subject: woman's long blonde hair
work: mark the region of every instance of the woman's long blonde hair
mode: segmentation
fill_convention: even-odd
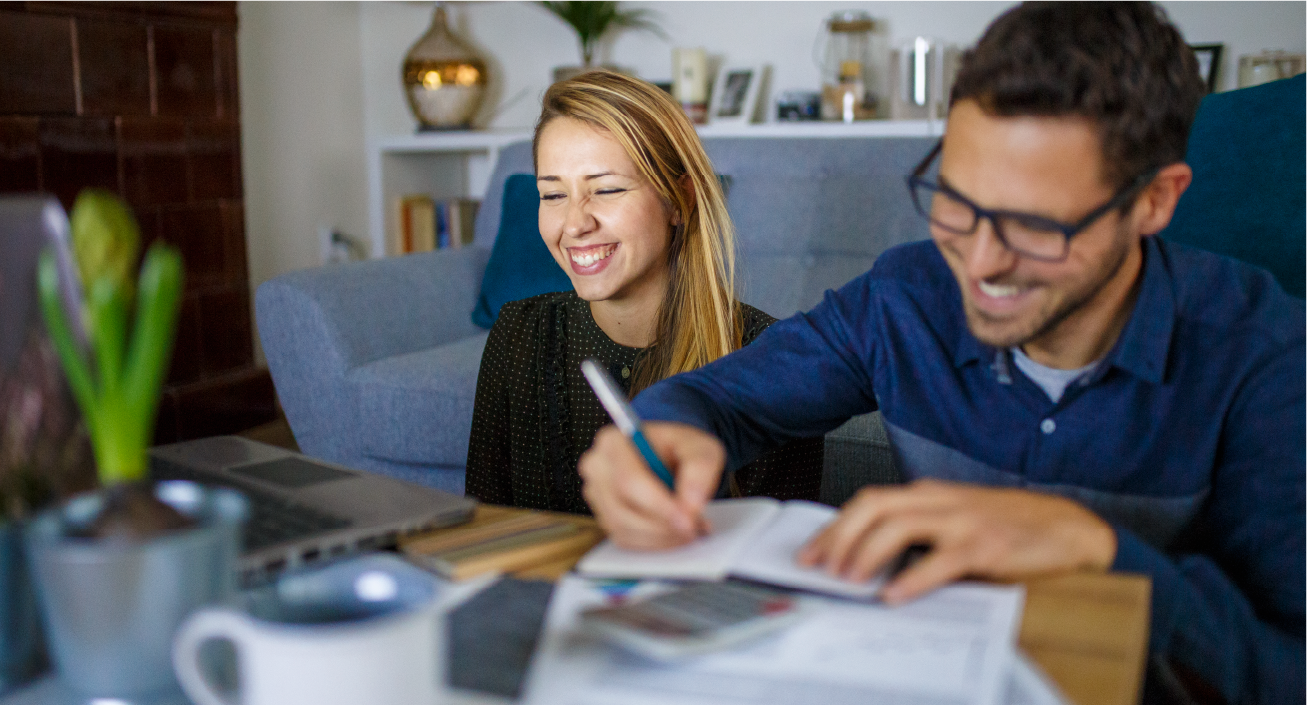
[[[635,371],[631,391],[637,392],[663,378],[702,366],[742,346],[742,317],[735,293],[735,236],[720,183],[696,133],[681,107],[663,90],[644,81],[611,71],[595,70],[555,84],[544,95],[542,113],[535,127],[533,152],[537,168],[540,136],[545,126],[560,116],[575,119],[606,131],[619,142],[642,175],[654,186],[664,204],[679,216],[680,225],[673,227],[669,250],[669,284],[658,313],[653,344]],[[688,194],[682,183],[687,177],[692,188]]]

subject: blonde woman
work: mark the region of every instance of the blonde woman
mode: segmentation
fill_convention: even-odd
[[[576,469],[579,457],[591,444],[597,430],[611,422],[580,373],[581,360],[600,359],[631,396],[666,376],[695,369],[751,342],[775,319],[734,298],[734,234],[718,179],[693,128],[678,105],[662,90],[641,80],[606,71],[594,71],[554,85],[546,93],[532,148],[540,196],[539,230],[549,250],[575,289],[504,304],[489,336],[479,374],[467,467],[467,494],[492,503],[589,514]],[[793,442],[736,471],[725,491],[736,494],[816,499],[822,467],[822,438]]]

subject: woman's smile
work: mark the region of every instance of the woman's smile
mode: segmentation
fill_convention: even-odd
[[[566,248],[570,259],[572,271],[579,275],[592,275],[598,273],[608,266],[611,257],[620,246],[619,242],[581,247],[570,247]]]

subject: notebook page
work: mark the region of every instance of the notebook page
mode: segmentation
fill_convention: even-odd
[[[780,510],[780,503],[770,497],[713,501],[705,509],[704,514],[714,530],[711,534],[683,547],[666,551],[632,551],[619,548],[607,539],[583,557],[576,567],[577,572],[591,577],[613,577],[718,580],[725,578],[735,557]]]
[[[828,506],[804,501],[793,500],[784,503],[776,518],[751,541],[740,553],[728,571],[732,575],[780,586],[803,589],[846,597],[863,599],[872,598],[886,581],[883,573],[868,581],[856,583],[830,576],[820,569],[802,567],[794,560],[799,550],[803,546],[837,515],[837,510]]]

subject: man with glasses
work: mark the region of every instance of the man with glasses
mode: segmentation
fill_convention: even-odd
[[[1204,90],[1192,53],[1161,10],[1144,3],[1030,3],[996,19],[959,67],[944,139],[906,179],[917,208],[930,224],[932,241],[892,248],[869,272],[831,293],[813,310],[776,324],[751,345],[701,369],[649,387],[634,402],[650,442],[676,474],[675,492],[666,491],[622,434],[605,428],[580,463],[587,501],[614,541],[633,548],[661,548],[686,543],[699,532],[699,512],[721,483],[722,473],[789,439],[825,433],[855,415],[880,408],[905,486],[863,489],[799,555],[799,561],[863,581],[915,544],[930,547],[924,557],[892,579],[881,595],[894,604],[961,577],[1009,579],[1074,570],[1122,570],[1150,574],[1153,592],[1148,700],[1173,695],[1205,701],[1304,702],[1304,309],[1259,268],[1151,237],[1166,226],[1193,173],[1183,161],[1190,126]]]

